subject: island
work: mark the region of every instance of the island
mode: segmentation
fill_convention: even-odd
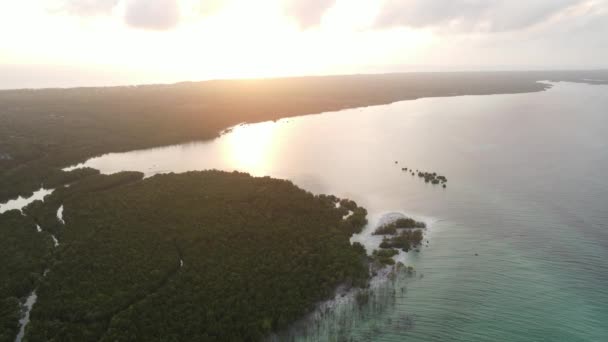
[[[398,248],[407,253],[412,249],[420,246],[423,239],[423,231],[426,227],[426,224],[408,217],[402,217],[383,224],[377,227],[372,235],[382,235],[383,239],[379,246],[382,249],[373,251],[372,257],[381,264],[390,265],[394,264],[392,257],[398,253]]]

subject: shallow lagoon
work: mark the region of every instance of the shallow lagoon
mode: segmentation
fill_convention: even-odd
[[[240,126],[212,141],[107,155],[89,160],[84,164],[108,173],[126,170],[142,171],[148,176],[161,172],[180,172],[210,168],[246,171],[254,175],[286,178],[309,191],[351,198],[369,209],[372,224],[389,212],[404,212],[432,223],[428,233],[430,244],[418,253],[408,253],[407,263],[416,268],[416,277],[401,281],[381,293],[378,308],[355,314],[347,302],[303,339],[316,340],[344,336],[359,340],[390,341],[453,341],[608,340],[608,209],[608,114],[608,87],[558,82],[550,91],[526,94],[430,98]],[[402,167],[438,172],[449,177],[447,189],[431,185],[402,171]],[[374,242],[364,236],[358,238],[370,246]]]

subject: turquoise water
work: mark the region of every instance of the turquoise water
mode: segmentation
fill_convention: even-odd
[[[415,267],[416,275],[384,282],[376,288],[368,305],[361,307],[349,300],[338,304],[296,339],[301,340],[425,341],[608,341],[608,87],[558,82],[550,91],[525,94],[431,98],[240,126],[213,141],[101,156],[85,163],[107,173],[123,170],[141,170],[148,174],[214,168],[292,179],[297,185],[316,193],[330,193],[353,199],[369,209],[371,226],[387,212],[404,212],[429,221],[429,246],[405,256],[406,263]],[[401,171],[403,167],[439,172],[449,178],[447,190],[433,186]],[[364,235],[368,247],[374,243]]]

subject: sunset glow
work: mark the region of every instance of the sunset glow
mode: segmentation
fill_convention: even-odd
[[[44,75],[49,86],[149,83],[224,78],[277,77],[275,76],[450,70],[466,69],[475,64],[477,69],[528,68],[549,61],[557,67],[601,60],[597,54],[606,53],[589,47],[575,49],[578,40],[556,44],[554,30],[579,30],[577,34],[597,35],[596,27],[608,13],[606,0],[585,1],[549,7],[546,15],[539,16],[532,11],[523,18],[517,5],[488,6],[470,10],[465,6],[454,13],[434,11],[432,17],[415,14],[436,2],[341,0],[331,1],[271,0],[257,1],[235,0],[161,0],[153,1],[131,0],[22,0],[0,4],[0,29],[2,33],[0,49],[0,65],[10,71],[3,87],[28,85]],[[520,47],[530,47],[523,56]],[[531,44],[536,40],[543,39],[541,44]],[[494,11],[505,15],[493,17]],[[527,40],[517,39],[525,34]]]
[[[237,126],[224,138],[222,146],[222,154],[227,161],[227,164],[236,170],[242,171],[246,171],[258,176],[262,176],[267,174],[268,170],[272,167],[274,162],[273,157],[275,153],[274,149],[281,145],[277,143],[275,132],[277,128],[275,122],[266,122],[255,125],[247,126]]]

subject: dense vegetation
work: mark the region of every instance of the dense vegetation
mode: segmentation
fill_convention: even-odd
[[[324,200],[328,200],[338,204],[337,210],[341,213],[343,218],[347,218],[341,223],[341,229],[346,232],[352,235],[354,233],[359,233],[363,227],[367,224],[367,209],[357,206],[356,202],[348,199],[344,199],[340,200],[333,196],[328,197],[321,195]]]
[[[394,221],[381,225],[374,231],[373,235],[393,235],[397,233],[397,229],[409,229],[422,228],[426,228],[426,224],[423,222],[417,221],[411,218],[399,218]]]
[[[391,265],[395,264],[393,257],[399,253],[398,250],[391,248],[385,248],[387,249],[374,250],[372,254],[372,258],[376,261],[383,265]]]
[[[60,239],[62,239],[64,224],[59,221],[57,217],[57,211],[62,204],[71,197],[105,190],[122,185],[137,181],[143,179],[143,174],[139,172],[122,172],[114,174],[108,176],[99,174],[98,170],[89,169],[82,173],[90,175],[68,187],[59,187],[50,195],[45,198],[44,202],[40,201],[35,202],[26,207],[23,211],[27,216],[32,218],[42,229],[53,234]]]
[[[49,235],[45,233],[38,233],[33,221],[23,216],[19,211],[13,210],[0,215],[0,342],[12,342],[17,334],[20,315],[20,301],[32,291],[42,275],[48,263],[48,258],[53,244]]]
[[[401,249],[406,252],[413,248],[419,247],[423,239],[423,232],[419,229],[414,230],[404,230],[397,234],[390,237],[384,237],[379,247],[382,248],[396,248]]]
[[[32,205],[25,211],[44,225],[50,224],[61,239],[61,246],[55,251],[50,273],[39,282],[38,296],[25,337],[31,341],[54,340],[151,341],[212,340],[231,341],[258,340],[272,331],[282,328],[308,311],[319,301],[331,296],[337,285],[364,286],[369,275],[364,248],[358,244],[350,245],[349,237],[366,223],[365,210],[349,200],[340,201],[333,196],[315,196],[298,188],[288,181],[251,177],[247,174],[208,171],[180,174],[158,175],[142,181],[139,173],[124,173],[110,176],[92,175],[66,188],[60,188],[41,202]],[[60,202],[64,207],[65,226],[59,225],[53,217]],[[354,212],[344,220],[346,212]]]
[[[433,96],[530,92],[546,89],[547,85],[536,83],[537,80],[564,80],[584,82],[588,79],[608,78],[603,71],[556,72],[421,73],[290,78],[257,80],[233,80],[127,87],[23,90],[0,91],[0,202],[35,191],[42,184],[48,188],[63,177],[59,169],[99,154],[212,138],[224,129],[242,122],[256,122],[332,110],[389,103],[402,100]]]
[[[391,265],[395,263],[392,257],[398,253],[397,248],[407,252],[420,246],[423,240],[423,231],[426,227],[425,223],[406,217],[401,217],[386,223],[379,225],[373,233],[373,235],[384,235],[383,239],[380,245],[381,250],[375,250],[372,255],[373,259],[385,265]]]
[[[418,177],[423,178],[426,184],[427,183],[431,183],[434,185],[438,185],[436,184],[442,183],[445,188],[445,183],[447,182],[447,178],[434,172],[430,172],[418,171]]]

